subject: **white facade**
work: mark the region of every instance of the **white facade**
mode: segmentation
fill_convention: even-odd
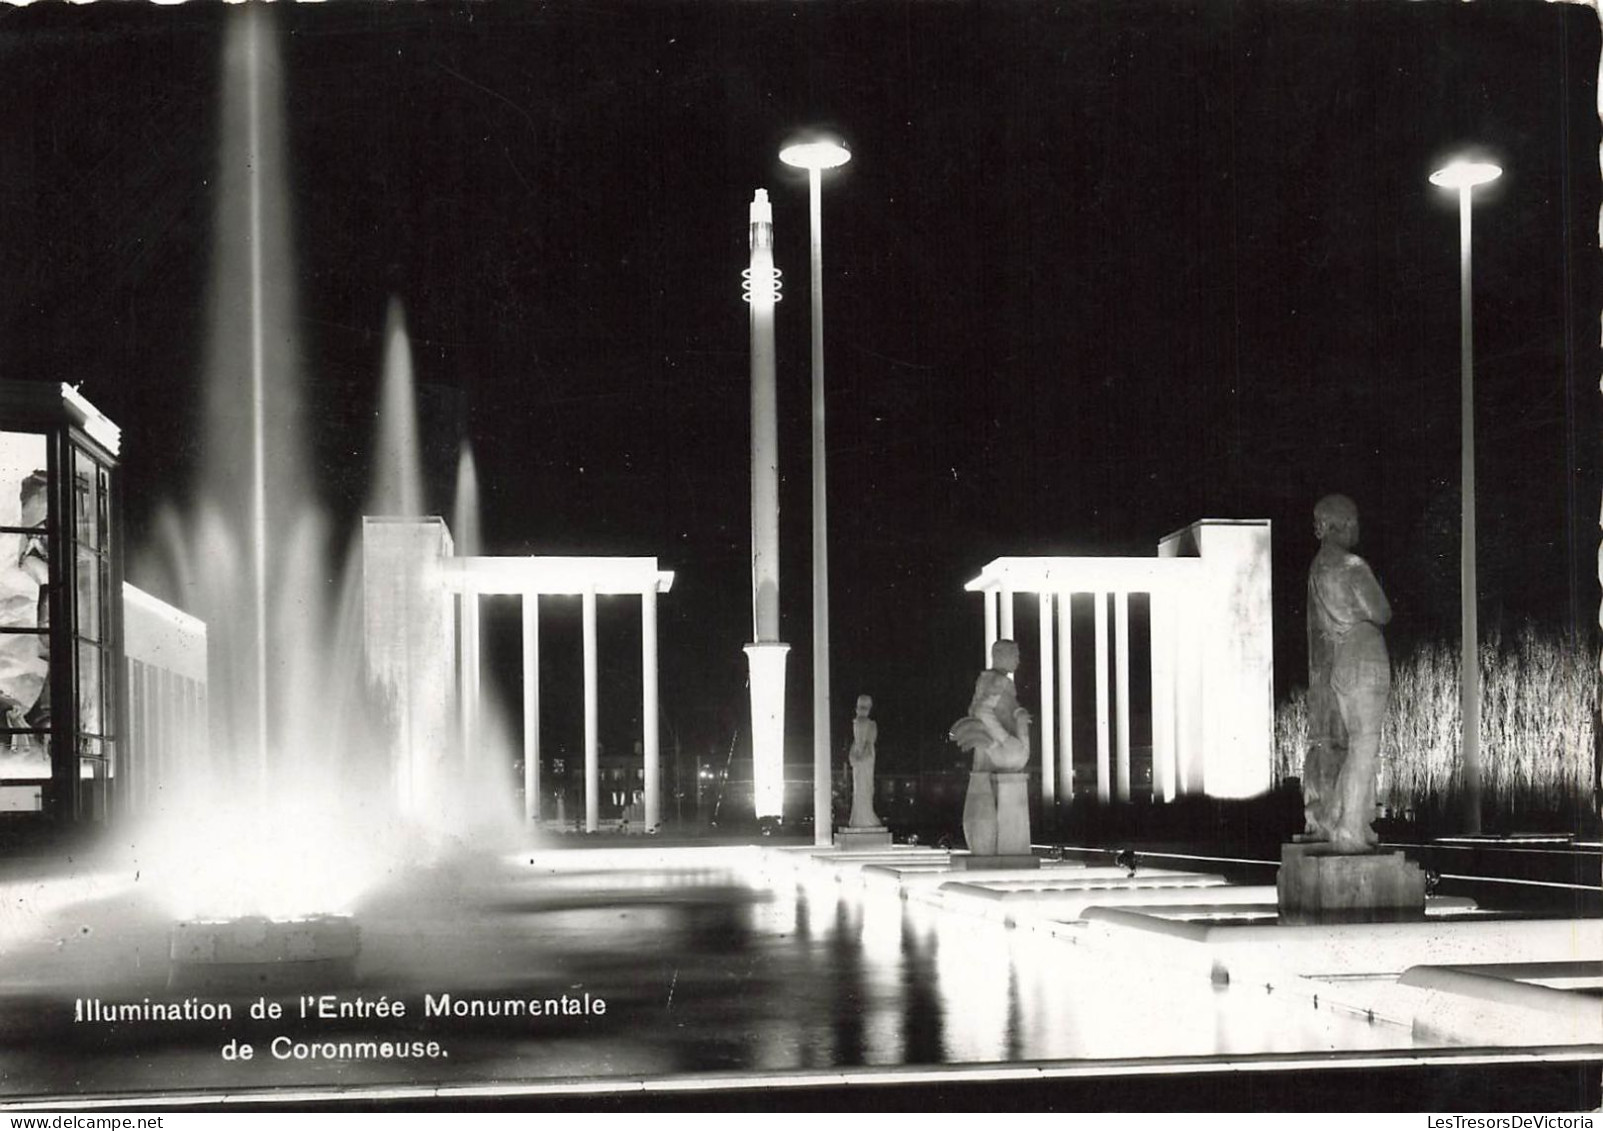
[[[1273,625],[1271,591],[1271,533],[1269,521],[1202,520],[1164,538],[1159,545],[1159,556],[1170,561],[1198,560],[1203,568],[1199,586],[1186,597],[1185,632],[1176,645],[1196,667],[1193,685],[1176,689],[1178,695],[1196,694],[1194,729],[1199,748],[1190,766],[1193,790],[1213,797],[1240,798],[1266,793],[1272,786],[1274,715],[1273,690]]]
[[[1039,609],[1040,733],[1043,803],[1073,798],[1075,756],[1073,719],[1077,708],[1094,716],[1095,787],[1099,801],[1129,801],[1133,793],[1131,731],[1132,709],[1130,595],[1145,594],[1149,600],[1153,797],[1167,801],[1188,793],[1237,799],[1267,792],[1272,786],[1273,719],[1272,620],[1269,520],[1206,520],[1162,538],[1156,557],[1009,557],[992,560],[965,588],[984,595],[984,663],[996,638],[1011,637],[1016,594],[1034,594]],[[1088,659],[1094,664],[1092,703],[1076,703],[1073,694],[1075,664]],[[1072,608],[1091,602],[1093,637],[1090,649],[1075,645]]]
[[[394,794],[401,812],[412,812],[431,792],[433,774],[442,773],[459,740],[452,693],[457,678],[456,649],[457,616],[452,597],[443,587],[442,564],[454,554],[452,537],[441,519],[397,519],[363,518],[363,639],[367,677],[382,703],[392,756]]]
[[[117,803],[125,813],[139,814],[155,804],[161,791],[209,765],[210,746],[207,740],[207,631],[205,623],[124,582],[123,589],[123,648],[128,701],[126,737],[115,775],[118,780]]]

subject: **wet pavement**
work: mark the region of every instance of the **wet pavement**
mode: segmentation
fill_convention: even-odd
[[[171,917],[140,881],[114,872],[58,881],[77,898],[50,900],[48,882],[0,924],[9,935],[0,967],[0,1099],[299,1089],[486,1085],[500,1087],[579,1079],[601,1083],[685,1075],[790,1073],[884,1067],[1263,1056],[1413,1048],[1407,1027],[1161,969],[1047,936],[834,882],[763,874],[756,849],[657,850],[644,848],[456,858],[414,872],[371,893],[356,913],[363,944],[353,977],[334,985],[307,982],[260,992],[247,970],[236,990],[169,990]],[[188,998],[231,1019],[74,1020],[86,1001],[114,1006],[181,1003]]]

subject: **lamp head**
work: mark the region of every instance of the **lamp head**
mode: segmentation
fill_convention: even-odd
[[[1429,179],[1432,184],[1442,187],[1456,189],[1471,188],[1488,183],[1498,178],[1502,172],[1500,167],[1492,163],[1471,161],[1459,159],[1454,161],[1430,174]]]
[[[779,155],[781,161],[793,167],[811,170],[821,170],[839,167],[847,163],[851,156],[849,149],[837,139],[825,138],[813,138],[791,143],[782,148]]]

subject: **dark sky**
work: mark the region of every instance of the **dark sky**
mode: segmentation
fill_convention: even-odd
[[[855,152],[824,193],[834,711],[840,731],[858,690],[873,690],[890,759],[930,746],[964,707],[981,646],[980,604],[961,583],[1003,553],[1151,553],[1159,537],[1202,516],[1273,520],[1279,691],[1303,680],[1301,594],[1313,500],[1340,489],[1363,509],[1363,546],[1397,606],[1393,645],[1457,636],[1459,303],[1456,199],[1426,184],[1429,171],[1470,144],[1506,169],[1477,199],[1475,255],[1482,625],[1594,633],[1599,479],[1597,17],[1581,6],[1509,2],[903,3],[640,3],[274,6],[283,56],[296,347],[307,383],[319,501],[348,519],[366,487],[387,301],[399,295],[412,332],[433,511],[448,510],[458,441],[476,447],[489,553],[655,553],[679,578],[662,605],[663,713],[701,747],[744,718],[744,642],[749,639],[748,335],[739,288],[752,190],[770,189],[787,298],[779,308],[783,636],[792,643],[790,729],[805,760],[810,674],[806,186],[775,155],[796,126],[831,126]],[[224,8],[98,5],[0,10],[0,377],[71,381],[123,427],[129,543],[148,538],[159,500],[186,497],[200,470]],[[603,619],[605,740],[622,743],[637,711],[637,613],[621,604]],[[545,654],[559,704],[578,661],[577,614],[553,608]],[[516,634],[497,626],[490,643],[509,683],[516,680]],[[548,720],[555,741],[577,737],[577,702]]]

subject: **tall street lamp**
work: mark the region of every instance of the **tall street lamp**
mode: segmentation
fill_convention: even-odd
[[[807,170],[809,177],[811,301],[812,404],[812,504],[814,743],[814,809],[815,845],[831,844],[831,767],[826,482],[825,451],[825,416],[821,252],[821,171],[842,166],[850,159],[850,151],[837,140],[815,139],[786,145],[779,154],[782,163]]]
[[[1472,193],[1475,187],[1491,182],[1502,174],[1499,165],[1457,159],[1430,175],[1431,184],[1458,191],[1460,220],[1461,340],[1461,743],[1464,786],[1464,819],[1467,833],[1478,834],[1481,830],[1480,691],[1479,685],[1475,507],[1471,242]]]

